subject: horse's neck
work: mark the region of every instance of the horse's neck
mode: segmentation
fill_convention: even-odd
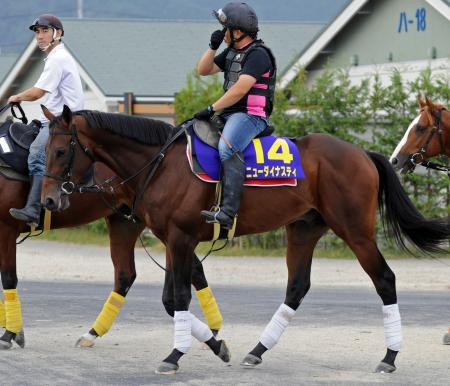
[[[96,159],[106,165],[122,179],[126,179],[135,174],[159,152],[160,147],[156,146],[150,146],[141,144],[135,141],[112,133],[105,129],[93,129],[88,126],[84,126],[86,127],[82,134],[92,146],[92,151]],[[148,174],[148,167],[129,183],[132,185],[138,184],[143,175]],[[82,137],[79,142],[83,142]]]

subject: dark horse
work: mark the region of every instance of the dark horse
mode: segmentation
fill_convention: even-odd
[[[286,226],[288,280],[285,300],[267,326],[258,343],[242,362],[245,367],[260,364],[263,353],[274,346],[310,288],[310,278],[312,254],[319,239],[330,228],[348,244],[371,279],[382,301],[387,353],[376,369],[380,372],[395,371],[394,361],[401,344],[401,326],[397,303],[395,276],[377,247],[375,226],[377,202],[384,208],[383,216],[399,245],[406,247],[402,234],[423,251],[436,252],[440,244],[450,237],[450,228],[446,222],[425,220],[409,200],[389,162],[378,154],[365,152],[350,144],[327,135],[315,134],[296,140],[301,155],[306,177],[295,187],[249,187],[244,189],[236,232],[236,236],[267,231]],[[86,111],[74,114],[66,106],[61,116],[56,118],[46,113],[51,120],[49,141],[47,147],[47,174],[43,187],[43,201],[49,209],[57,210],[60,201],[62,184],[68,181],[76,185],[94,160],[104,162],[128,184],[138,198],[135,202],[134,212],[166,245],[169,258],[168,265],[171,275],[166,275],[163,298],[175,311],[174,349],[158,368],[157,372],[175,372],[178,368],[178,360],[190,347],[191,315],[188,310],[191,298],[189,281],[195,248],[199,242],[211,239],[213,232],[211,225],[205,224],[200,215],[200,211],[211,206],[214,198],[214,187],[199,180],[192,174],[186,156],[186,141],[181,140],[167,146],[175,132],[155,121],[149,121],[147,131],[135,128],[132,118],[120,115]]]
[[[117,315],[136,277],[134,257],[134,249],[137,238],[146,225],[141,222],[133,222],[126,219],[117,209],[130,206],[128,187],[117,183],[121,181],[105,164],[97,163],[95,167],[94,180],[106,190],[102,193],[76,193],[72,195],[71,206],[66,211],[53,213],[52,217],[51,228],[73,227],[88,223],[105,216],[108,227],[112,260],[114,267],[114,289],[91,330],[80,338],[77,343],[82,347],[93,346],[95,338],[106,333]],[[10,349],[13,339],[23,348],[25,344],[21,308],[17,290],[18,279],[16,269],[16,240],[20,234],[30,230],[26,224],[11,217],[8,210],[13,207],[19,208],[24,206],[27,196],[29,187],[28,183],[6,178],[0,174],[0,195],[1,199],[0,212],[0,263],[1,279],[5,294],[5,304],[0,300],[0,327],[6,330],[0,340],[0,349]],[[193,268],[192,282],[196,289],[203,310],[212,329],[217,330],[221,327],[221,316],[208,285],[200,261],[195,256]],[[67,198],[63,195],[60,203],[64,208]],[[112,183],[119,185],[112,191]]]
[[[411,172],[415,169],[416,165],[424,163],[424,165],[445,172],[450,178],[450,169],[445,166],[426,162],[428,159],[438,155],[445,155],[450,158],[450,112],[444,105],[432,103],[426,96],[425,102],[419,97],[419,114],[410,124],[402,139],[391,156],[390,160],[395,170],[405,173]],[[450,328],[449,326],[448,333],[444,335],[443,343],[450,345]]]

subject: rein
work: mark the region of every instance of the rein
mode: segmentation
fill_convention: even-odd
[[[107,191],[102,186],[107,182],[109,186],[109,191],[113,197],[113,204],[115,201],[115,194],[114,187],[109,184],[117,177],[111,178],[99,185],[87,186],[76,186],[71,180],[75,155],[75,149],[77,145],[81,148],[86,155],[94,162],[96,161],[94,156],[90,150],[80,142],[75,124],[71,124],[70,129],[70,133],[59,131],[49,131],[49,135],[62,135],[71,136],[69,152],[69,162],[61,175],[57,175],[50,173],[46,173],[45,176],[63,182],[61,189],[63,193],[69,195],[75,192],[83,193],[89,192],[103,193]],[[174,128],[174,130],[178,130],[175,135],[171,136],[162,147],[159,152],[135,173],[115,186],[122,186],[141,174],[143,171],[152,166],[139,191],[135,196],[130,214],[126,214],[117,209],[114,205],[109,204],[102,195],[105,205],[128,220],[135,222],[140,221],[136,214],[136,209],[142,199],[146,189],[156,172],[158,167],[164,158],[166,153],[169,148],[181,135],[185,134],[190,118]],[[139,236],[142,246],[147,254],[154,263],[163,270],[167,272],[166,268],[157,262],[150,254],[145,246],[141,236]],[[202,263],[212,252],[220,250],[228,244],[228,239],[220,248],[214,249],[215,241],[208,252],[201,260]]]
[[[115,187],[110,184],[115,178],[109,179],[100,184],[96,184],[92,186],[79,186],[74,184],[71,180],[73,174],[73,170],[75,154],[75,150],[77,145],[82,149],[83,153],[89,157],[92,162],[96,161],[94,156],[87,146],[83,145],[78,137],[77,128],[73,122],[70,126],[70,132],[52,130],[48,130],[50,135],[60,135],[71,136],[69,151],[69,160],[62,174],[58,175],[46,172],[45,176],[62,182],[61,189],[64,194],[69,195],[75,192],[82,193],[90,192],[99,193],[104,193],[108,192],[112,194],[113,198],[113,204],[108,203],[102,195],[102,198],[106,205],[115,212],[119,213],[127,219],[135,222],[139,220],[136,215],[136,209],[141,200],[150,181],[154,175],[159,165],[165,156],[168,149],[181,135],[185,133],[186,127],[186,123],[190,120],[186,120],[181,124],[173,129],[179,129],[177,133],[168,139],[159,152],[135,173],[115,186],[122,186],[138,176],[146,169],[153,165],[148,174],[143,184],[140,188],[134,199],[130,214],[126,214],[117,210],[115,206]],[[105,182],[108,186],[107,190],[104,188]]]

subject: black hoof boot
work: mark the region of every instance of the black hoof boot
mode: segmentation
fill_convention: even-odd
[[[10,331],[6,330],[3,335],[4,336],[0,337],[0,350],[7,350],[11,348],[12,346],[12,341],[14,338],[16,334],[15,334]]]
[[[184,355],[183,353],[176,349],[173,349],[173,350],[169,356],[163,360],[159,367],[155,370],[156,375],[157,374],[164,375],[171,375],[176,374],[179,368],[178,362],[180,358]]]
[[[241,364],[241,366],[248,368],[252,368],[262,363],[262,358],[261,358],[249,353],[242,361],[240,364]]]
[[[155,371],[156,374],[167,375],[175,375],[179,368],[179,365],[163,361],[161,364]]]
[[[24,348],[25,346],[25,338],[23,329],[17,333],[13,339],[19,347]]]
[[[448,333],[444,335],[443,340],[443,344],[446,345],[450,345],[450,330]]]
[[[231,354],[225,341],[224,340],[220,340],[220,349],[218,354],[217,355],[222,361],[227,363],[230,362],[231,356]]]
[[[396,367],[394,363],[397,355],[399,351],[394,351],[390,349],[387,349],[387,352],[385,358],[380,362],[375,370],[375,373],[391,373],[395,371]]]

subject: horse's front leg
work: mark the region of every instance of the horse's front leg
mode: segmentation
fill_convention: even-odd
[[[0,338],[0,349],[9,349],[12,345],[12,341],[15,341],[22,349],[25,345],[21,305],[17,290],[17,286],[18,282],[16,270],[16,238],[17,234],[16,229],[0,224],[0,233],[3,240],[3,244],[0,253],[0,259],[1,277],[4,295],[4,304],[0,301],[0,326],[5,328],[5,332]]]
[[[209,327],[198,319],[189,311],[189,307],[192,295],[191,294],[192,260],[194,255],[195,243],[191,242],[188,237],[179,234],[177,238],[167,244],[167,256],[166,268],[167,270],[163,295],[163,301],[167,311],[167,307],[173,303],[174,337],[174,346],[172,352],[163,361],[155,373],[168,375],[176,373],[179,368],[178,362],[183,355],[187,353],[191,346],[193,336],[200,341],[206,343],[216,355],[226,362],[230,361],[230,356],[229,351],[224,341],[217,341]],[[173,295],[173,301],[170,303],[169,295]],[[170,315],[172,310],[168,310]],[[173,289],[170,288],[171,284]]]
[[[93,347],[95,339],[104,335],[108,332],[119,313],[121,308],[125,302],[125,298],[133,283],[136,277],[135,263],[134,258],[134,249],[137,238],[144,228],[144,224],[131,222],[119,214],[113,214],[106,218],[109,233],[111,256],[114,267],[114,289],[110,294],[97,318],[89,332],[82,335],[76,342],[76,346],[83,347]]]

